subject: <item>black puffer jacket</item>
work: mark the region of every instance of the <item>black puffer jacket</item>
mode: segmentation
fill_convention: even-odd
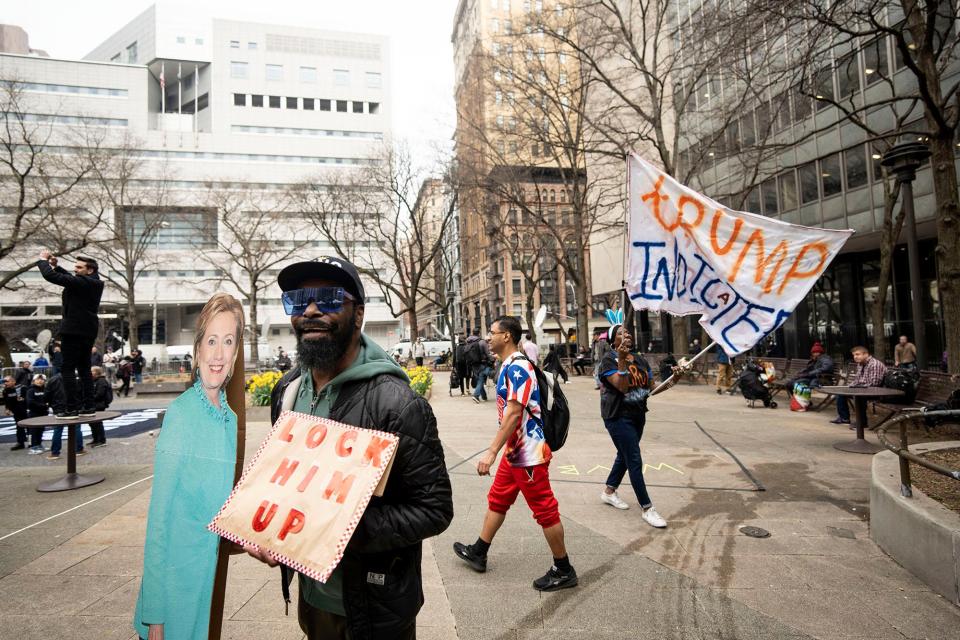
[[[62,318],[59,333],[63,335],[79,335],[94,339],[99,331],[99,319],[97,315],[104,287],[104,283],[97,273],[82,276],[71,274],[61,267],[52,267],[47,260],[40,260],[36,263],[44,279],[54,284],[64,287],[62,295]]]
[[[400,442],[383,496],[372,498],[347,547],[340,565],[343,569],[343,597],[351,640],[371,640],[395,637],[398,630],[406,628],[423,604],[421,565],[422,540],[439,534],[447,528],[453,517],[452,491],[434,415],[428,402],[416,394],[400,378],[383,373],[366,380],[344,383],[330,414],[330,419],[355,426],[375,429],[398,434]],[[302,374],[298,367],[287,373],[272,390],[271,415],[273,423],[280,416],[285,389]],[[295,572],[282,566],[284,597],[289,601],[288,585]],[[384,584],[376,584],[381,574]]]

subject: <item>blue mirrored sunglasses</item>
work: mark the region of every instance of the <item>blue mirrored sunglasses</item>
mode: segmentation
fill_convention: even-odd
[[[303,314],[311,303],[315,303],[319,311],[325,313],[336,313],[342,309],[344,300],[354,300],[355,298],[341,287],[309,287],[282,292],[281,300],[286,314],[291,316]]]

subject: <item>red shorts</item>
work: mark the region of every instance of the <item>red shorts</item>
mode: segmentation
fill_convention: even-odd
[[[504,455],[501,459],[488,495],[488,505],[490,510],[504,515],[516,500],[518,493],[522,493],[538,524],[545,529],[560,522],[558,504],[549,481],[548,468],[550,462],[525,468],[511,466]]]

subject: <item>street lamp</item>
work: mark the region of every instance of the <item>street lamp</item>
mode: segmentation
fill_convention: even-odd
[[[921,367],[927,364],[926,355],[925,328],[921,309],[919,259],[917,244],[912,183],[916,176],[916,170],[931,153],[927,145],[919,142],[906,142],[894,146],[883,155],[881,164],[890,170],[901,185],[903,190],[904,226],[906,234],[912,315],[914,328],[914,342],[917,348],[917,360]]]

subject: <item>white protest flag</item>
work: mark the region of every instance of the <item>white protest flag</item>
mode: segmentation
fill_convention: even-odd
[[[626,290],[635,308],[668,312],[675,315],[701,314],[700,323],[712,339],[731,356],[744,352],[782,324],[805,296],[854,231],[804,227],[745,212],[734,211],[681,184],[635,154],[628,155],[629,215]]]

